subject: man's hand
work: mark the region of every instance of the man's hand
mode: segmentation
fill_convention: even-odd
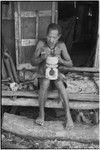
[[[44,60],[48,57],[47,56],[46,52],[42,52],[41,55],[42,60]]]
[[[3,53],[4,58],[9,58],[11,56],[6,52]]]
[[[58,57],[58,61],[60,65],[61,64],[68,67],[72,67],[72,63],[71,60],[65,61],[67,60],[65,60],[60,57]]]
[[[64,63],[62,58],[60,56],[58,57],[58,61],[61,65],[62,64]]]

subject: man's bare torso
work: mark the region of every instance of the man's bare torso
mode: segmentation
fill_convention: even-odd
[[[48,46],[46,42],[42,42],[41,40],[40,49],[41,47],[41,52],[39,53],[45,52],[48,56],[52,55],[53,52],[53,55],[58,57],[61,56],[61,52],[63,48],[62,42],[57,43],[53,49],[52,49]]]

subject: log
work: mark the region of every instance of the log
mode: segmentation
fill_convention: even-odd
[[[35,123],[35,120],[27,118],[28,117],[17,116],[12,114],[4,113],[2,127],[2,129],[12,132],[16,134],[21,135],[27,137],[31,137],[41,139],[53,139],[68,140],[72,140],[82,142],[99,142],[99,126],[97,125],[92,127],[81,125],[82,126],[76,125],[70,130],[66,129],[63,127],[63,123],[58,121],[45,121],[45,122],[44,126],[40,126]]]
[[[70,101],[71,100],[84,101],[99,102],[99,95],[95,94],[86,94],[72,93],[68,93]],[[21,97],[34,98],[38,98],[38,94],[34,92],[22,91],[14,91],[16,92],[10,91],[2,91],[2,97],[10,97],[14,96]],[[59,98],[58,92],[56,91],[52,91],[54,92],[49,92],[48,97],[48,98],[52,99],[56,99]]]
[[[8,98],[2,98],[2,105],[5,106],[39,106],[38,101],[38,99],[36,98],[17,98],[13,100],[14,99]],[[99,103],[97,102],[90,102],[74,101],[69,101],[69,105],[70,109],[74,109],[78,110],[76,109],[85,110],[98,109],[99,107]],[[45,107],[50,108],[62,108],[62,104],[60,100],[60,102],[57,100],[47,100],[45,106]]]

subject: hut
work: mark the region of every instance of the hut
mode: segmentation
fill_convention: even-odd
[[[20,90],[12,91],[6,88],[5,84],[8,85],[13,82],[20,84],[21,77],[23,78],[23,82],[31,83],[34,78],[34,73],[32,76],[32,72],[36,73],[35,72],[36,67],[31,65],[30,59],[34,53],[36,44],[38,40],[45,38],[46,34],[46,29],[48,25],[52,22],[59,23],[62,28],[62,35],[61,39],[65,42],[74,65],[73,68],[61,68],[66,75],[69,72],[75,72],[82,73],[83,76],[88,75],[94,83],[96,90],[93,91],[91,90],[85,93],[79,92],[79,91],[75,93],[76,87],[74,88],[73,93],[69,91],[70,105],[70,109],[77,109],[84,110],[99,109],[99,95],[98,93],[99,87],[97,79],[99,72],[99,53],[98,42],[99,34],[98,36],[99,8],[99,2],[97,1],[63,1],[15,1],[17,2],[11,1],[1,1],[2,10],[2,14],[1,18],[2,24],[2,55],[5,51],[9,53],[9,62],[2,60],[2,83],[4,88],[2,88],[2,106],[38,106],[38,100],[37,102],[38,93],[31,91],[22,91]],[[59,99],[58,93],[55,90],[53,93],[49,93],[47,102],[45,107],[54,108],[61,108],[62,104],[56,101],[52,101],[52,99]],[[82,79],[80,74],[75,76]],[[89,81],[89,83],[92,87],[93,84]],[[85,78],[85,83],[87,82],[87,78]]]

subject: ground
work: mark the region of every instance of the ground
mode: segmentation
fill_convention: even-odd
[[[30,139],[18,136],[19,135],[15,135],[11,133],[3,132],[2,139],[2,144],[3,148],[6,148],[6,145],[9,145],[7,146],[11,145],[15,146],[16,149],[21,148],[36,149],[69,149],[73,148],[80,149],[78,148],[83,149],[99,149],[99,145],[91,143],[82,143],[71,141],[61,141],[54,139],[56,140],[42,140]]]

